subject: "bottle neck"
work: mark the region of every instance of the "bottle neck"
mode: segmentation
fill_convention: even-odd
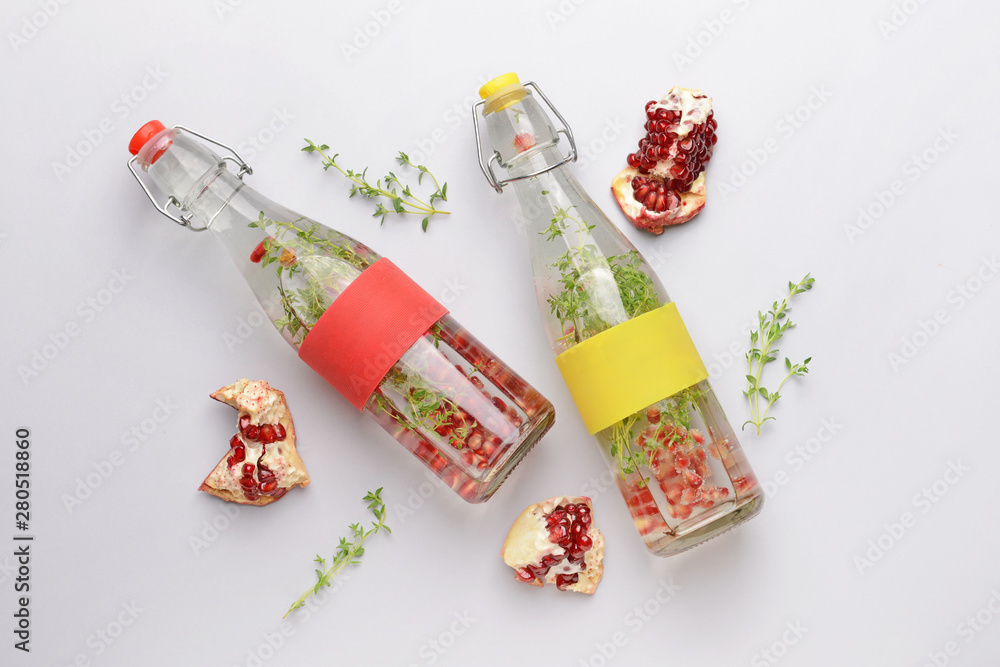
[[[557,354],[594,335],[667,303],[669,298],[652,269],[585,191],[573,174],[569,165],[560,165],[564,158],[555,132],[543,111],[529,96],[515,104],[484,116],[502,163],[511,177],[524,177],[510,183],[521,204],[522,213],[514,222],[524,229],[530,248],[538,303],[552,348]],[[533,127],[545,140],[527,148],[518,128]]]
[[[191,199],[187,206],[188,211],[204,226],[215,231],[223,231],[213,228],[215,223],[223,209],[231,204],[234,198],[238,196],[244,188],[250,189],[236,175],[223,168],[216,171],[205,179],[200,191]]]

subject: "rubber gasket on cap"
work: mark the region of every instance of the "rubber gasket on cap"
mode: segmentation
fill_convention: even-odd
[[[334,301],[308,333],[299,349],[299,357],[325,379],[355,407],[361,411],[386,374],[408,349],[449,311],[391,262],[383,257],[365,269]]]

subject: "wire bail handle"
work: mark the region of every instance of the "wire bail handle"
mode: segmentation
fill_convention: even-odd
[[[485,100],[480,100],[473,105],[473,117],[475,129],[476,143],[480,166],[486,178],[490,184],[498,193],[502,193],[503,187],[511,182],[534,177],[557,168],[569,162],[575,162],[578,156],[574,137],[571,129],[563,117],[541,90],[532,80],[521,84],[526,88],[530,86],[541,98],[562,124],[563,128],[557,130],[556,143],[560,140],[558,134],[564,134],[568,139],[570,146],[569,154],[565,156],[555,164],[538,169],[527,174],[498,180],[493,170],[492,162],[507,170],[507,165],[502,162],[499,151],[494,150],[493,154],[488,160],[484,161],[480,131],[478,107],[485,105]]]
[[[162,204],[158,203],[149,189],[140,177],[134,165],[139,155],[131,157],[128,161],[128,166],[131,172],[155,208],[162,214],[181,226],[197,232],[205,231],[207,227],[195,227],[192,223],[192,214],[179,215],[172,213],[167,209],[171,205],[181,211],[180,204],[173,195],[168,195],[166,202]],[[222,156],[223,161],[230,161],[239,166],[237,178],[242,181],[245,174],[253,175],[252,169],[234,148],[200,133],[181,125],[175,125],[168,129],[182,131],[227,150],[231,155]]]

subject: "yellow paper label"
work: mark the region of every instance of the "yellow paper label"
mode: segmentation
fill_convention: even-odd
[[[586,340],[556,357],[557,364],[589,432],[594,434],[639,411],[690,386],[708,378],[708,373],[673,302],[609,329]]]

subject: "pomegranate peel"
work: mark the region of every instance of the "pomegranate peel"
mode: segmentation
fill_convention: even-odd
[[[284,393],[270,387],[266,381],[252,381],[242,379],[211,394],[212,398],[231,406],[238,411],[237,432],[229,441],[230,450],[205,479],[199,489],[227,501],[243,504],[265,505],[280,499],[291,488],[297,485],[304,487],[310,483],[304,463],[297,452],[294,426]]]
[[[704,207],[706,199],[705,169],[713,153],[717,138],[715,131],[717,126],[710,98],[700,91],[676,86],[660,99],[647,102],[646,110],[645,136],[639,141],[638,150],[627,157],[628,166],[615,177],[611,186],[616,201],[625,215],[637,227],[659,235],[666,226],[680,224],[691,219]]]
[[[558,589],[590,594],[594,592],[603,575],[603,562],[604,538],[592,521],[592,506],[590,498],[557,496],[528,507],[515,520],[506,537],[501,554],[506,564],[515,570],[515,579],[540,588],[546,583],[555,584]]]

